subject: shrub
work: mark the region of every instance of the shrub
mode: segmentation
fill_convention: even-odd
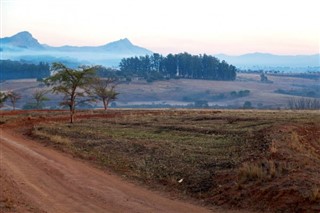
[[[271,179],[288,170],[289,166],[282,163],[277,163],[272,160],[266,160],[256,163],[250,163],[246,162],[242,164],[243,165],[239,168],[238,177],[240,182],[244,182],[262,180]]]
[[[310,193],[309,200],[311,201],[315,201],[320,199],[320,187],[316,186],[313,186]]]
[[[243,105],[243,109],[252,109],[252,103],[249,101],[245,101]]]

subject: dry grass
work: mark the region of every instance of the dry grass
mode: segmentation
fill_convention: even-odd
[[[302,152],[304,151],[304,147],[300,140],[299,135],[298,136],[297,132],[292,132],[290,140],[290,146],[297,151]]]
[[[241,167],[240,166],[238,175],[240,183],[241,182],[245,182],[258,180],[261,181],[265,180],[269,180],[273,178],[281,176],[286,171],[290,170],[290,167],[287,165],[282,163],[276,162],[273,160],[264,160],[266,161],[252,163],[248,162],[243,163]]]
[[[310,193],[310,198],[309,196],[310,201],[315,201],[319,200],[320,202],[320,187],[318,186],[313,186]]]
[[[266,172],[264,170],[261,165],[254,163],[249,163],[245,162],[239,170],[239,178],[241,182],[256,180],[256,179],[261,180],[266,178],[267,176]]]
[[[270,147],[270,152],[273,154],[277,153],[278,151],[276,144],[276,142],[274,141],[272,141]]]
[[[228,94],[233,91],[246,90],[251,90],[250,96],[234,99],[220,101],[215,102],[220,105],[232,105],[246,101],[251,101],[255,107],[259,103],[265,106],[273,106],[273,108],[280,106],[284,107],[287,106],[288,98],[293,96],[291,96],[275,93],[274,91],[278,89],[287,90],[301,90],[301,86],[309,87],[313,85],[318,85],[320,82],[309,79],[294,78],[277,76],[268,76],[275,83],[269,84],[261,83],[259,74],[250,74],[238,73],[238,80],[228,82],[224,81],[198,80],[185,79],[165,81],[157,81],[152,83],[131,81],[131,83],[119,84],[116,91],[120,92],[118,102],[124,103],[140,102],[147,101],[150,105],[153,101],[168,102],[173,101],[173,102],[182,100],[184,96],[191,97],[195,96],[199,93],[205,95],[207,90],[208,91],[213,94],[219,94],[221,93]],[[35,81],[31,82],[15,81],[7,81],[0,84],[2,90],[16,90],[24,96],[19,102],[17,107],[22,107],[31,98],[31,94],[40,87],[40,83]],[[56,107],[63,97],[50,95],[50,104]]]
[[[51,141],[52,143],[62,145],[66,145],[70,144],[71,141],[68,138],[60,136],[61,135],[54,135],[41,131],[41,128],[34,128],[33,133],[36,135],[40,138]]]

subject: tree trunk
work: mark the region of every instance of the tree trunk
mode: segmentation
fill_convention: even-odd
[[[107,110],[109,103],[109,98],[106,102],[106,106],[105,110]]]
[[[75,108],[75,104],[74,101],[71,101],[70,106],[69,104],[70,110],[70,123],[73,123],[74,121]]]
[[[106,111],[107,110],[107,106],[106,99],[103,99],[104,110]]]
[[[70,123],[73,123],[74,119],[74,114],[71,110],[70,117]]]
[[[13,110],[15,110],[15,104],[16,103],[12,102]]]

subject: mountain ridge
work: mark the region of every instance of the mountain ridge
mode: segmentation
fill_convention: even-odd
[[[122,58],[138,56],[143,56],[152,54],[153,52],[145,48],[135,45],[127,38],[125,38],[98,46],[76,46],[66,45],[58,47],[51,46],[47,44],[41,44],[27,31],[23,31],[9,37],[0,38],[0,50],[2,59],[19,60],[23,60],[34,63],[45,62],[65,61],[72,66],[84,64],[98,64],[106,66],[118,66]]]
[[[33,37],[31,33],[27,31],[23,31],[9,37],[0,38],[0,51],[3,59],[26,60],[34,62],[38,62],[44,58],[48,58],[47,62],[52,62],[53,58],[57,60],[65,59],[73,62],[74,63],[95,63],[107,66],[118,66],[121,59],[129,57],[150,55],[154,52],[147,49],[133,44],[128,38],[124,38],[101,45],[95,46],[77,46],[65,45],[56,47],[45,44],[40,44],[37,39]],[[240,55],[232,55],[220,54],[212,55],[223,61],[224,60],[242,70],[264,70],[266,71],[273,70],[293,72],[302,71],[313,71],[320,72],[320,54],[300,55],[280,55],[269,53],[254,52]]]
[[[33,37],[32,34],[27,31],[22,31],[10,37],[8,37],[0,38],[0,42],[1,46],[4,45],[10,45],[19,48],[30,49],[28,48],[35,49],[43,49],[43,47],[38,41],[38,40]]]
[[[6,49],[13,49],[17,48],[33,50],[45,50],[68,51],[104,51],[122,53],[134,54],[136,52],[140,54],[143,53],[151,54],[152,51],[142,47],[135,45],[127,38],[121,39],[101,45],[95,46],[79,46],[65,45],[56,47],[46,44],[40,44],[37,39],[35,39],[29,31],[23,31],[9,37],[0,38],[0,43],[4,50]]]

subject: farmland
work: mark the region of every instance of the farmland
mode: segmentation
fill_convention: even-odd
[[[149,83],[143,80],[138,80],[134,79],[130,82],[119,82],[115,90],[120,93],[115,103],[119,108],[136,106],[139,108],[144,107],[153,107],[159,105],[162,107],[184,107],[191,104],[198,100],[203,100],[208,102],[209,106],[216,106],[219,108],[242,108],[243,104],[247,101],[251,102],[253,108],[269,109],[287,108],[289,99],[303,97],[314,98],[320,98],[319,78],[310,79],[292,75],[285,76],[279,75],[271,75],[267,78],[273,83],[261,83],[259,74],[245,73],[238,73],[236,81],[222,81],[202,80],[180,79],[175,79],[160,81]],[[32,101],[32,95],[36,90],[43,89],[50,89],[34,79],[26,79],[24,80],[10,80],[0,83],[1,89],[5,91],[13,90],[23,96],[17,103],[17,108],[23,108],[26,103]],[[45,103],[46,108],[54,109],[59,108],[59,103],[62,99],[62,97],[48,93],[49,101]],[[92,107],[98,108],[103,106],[101,102],[93,103]],[[233,92],[238,94],[244,91],[248,91],[243,95],[231,95]],[[10,110],[10,103],[5,107]]]
[[[16,128],[18,132],[23,133],[33,140],[37,141],[41,144],[70,154],[75,157],[89,162],[103,170],[114,172],[127,180],[133,181],[145,187],[166,192],[170,195],[182,199],[192,199],[202,205],[211,206],[219,206],[226,209],[234,209],[258,211],[282,212],[319,211],[320,191],[320,176],[318,169],[320,165],[320,115],[318,111],[285,111],[225,110],[221,111],[213,110],[112,110],[105,112],[98,110],[91,111],[80,111],[74,124],[68,124],[67,111],[18,111],[14,113],[4,113],[1,123],[4,128]],[[26,124],[23,128],[19,127],[22,123]]]

